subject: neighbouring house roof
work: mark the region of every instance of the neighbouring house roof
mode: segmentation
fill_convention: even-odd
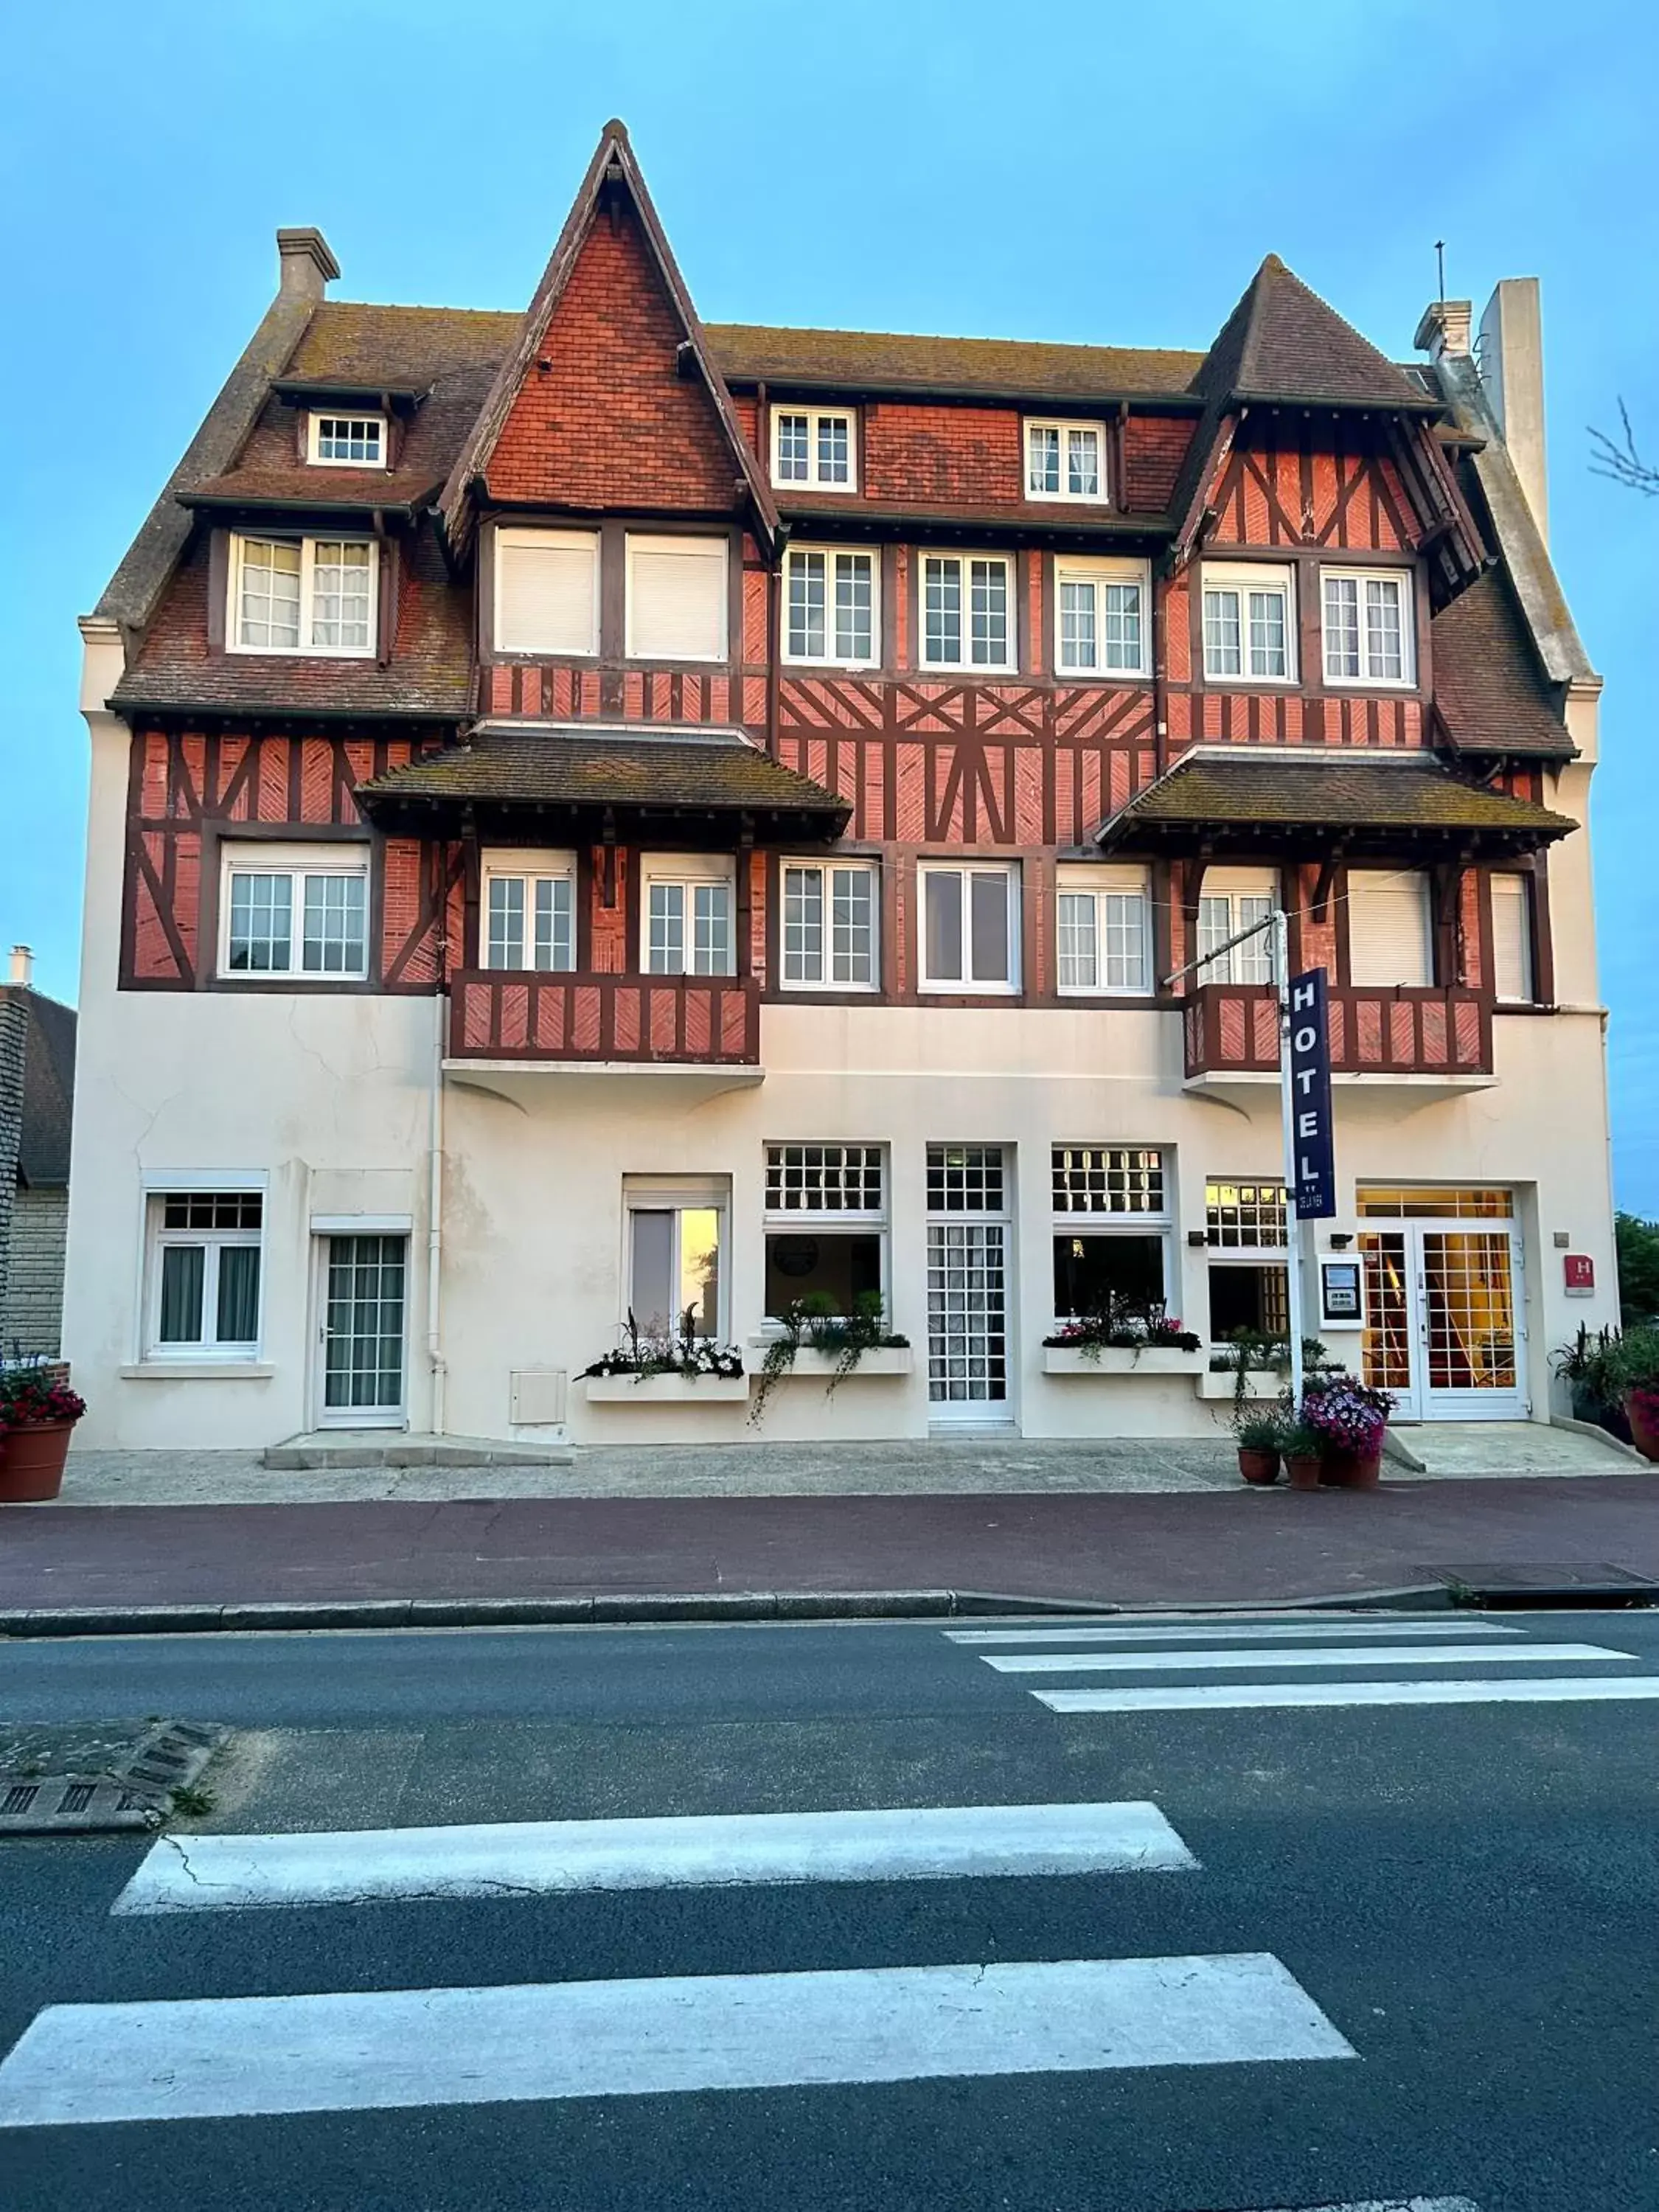
[[[372,820],[430,823],[433,811],[560,811],[708,821],[729,836],[733,817],[743,816],[821,837],[840,834],[850,813],[849,804],[734,735],[722,740],[635,736],[599,737],[480,727],[465,741],[357,787],[356,800]]]
[[[1448,737],[1460,752],[1571,759],[1577,750],[1559,709],[1559,690],[1549,683],[1508,579],[1499,570],[1491,570],[1433,617],[1431,635],[1435,704]]]
[[[1431,762],[1355,760],[1323,755],[1304,760],[1262,757],[1221,757],[1208,752],[1188,756],[1127,803],[1097,834],[1103,849],[1154,844],[1173,848],[1224,843],[1234,850],[1257,840],[1279,848],[1302,837],[1311,848],[1402,848],[1444,839],[1511,853],[1533,850],[1575,830],[1573,820],[1539,805],[1466,782]]]
[[[76,1016],[75,1010],[22,986],[0,984],[0,1003],[21,1004],[26,1023],[21,1127],[17,1174],[19,1184],[31,1188],[66,1188],[70,1177],[71,1124],[75,1077]]]
[[[994,338],[942,337],[858,331],[783,328],[746,325],[708,325],[704,327],[710,352],[728,383],[903,393],[939,393],[1077,401],[1140,398],[1187,399],[1205,354],[1189,350],[1031,343]]]

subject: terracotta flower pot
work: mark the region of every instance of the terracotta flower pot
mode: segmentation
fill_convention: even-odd
[[[38,1502],[54,1498],[59,1494],[74,1422],[65,1421],[33,1424],[7,1429],[0,1441],[0,1503]]]
[[[1293,1489],[1300,1491],[1317,1491],[1321,1486],[1322,1462],[1317,1455],[1289,1456],[1285,1462],[1290,1485]]]
[[[1369,1454],[1338,1449],[1327,1452],[1322,1462],[1322,1480],[1328,1486],[1373,1489],[1380,1486],[1380,1449]]]
[[[1651,1462],[1659,1462],[1659,1406],[1647,1392],[1632,1393],[1625,1406],[1632,1441],[1644,1457]]]
[[[1276,1449],[1244,1447],[1240,1445],[1237,1455],[1240,1474],[1247,1483],[1261,1486],[1271,1486],[1276,1482],[1279,1467],[1279,1455]]]

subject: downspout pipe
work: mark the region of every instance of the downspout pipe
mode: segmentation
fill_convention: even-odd
[[[434,1025],[429,1089],[429,1151],[427,1292],[427,1350],[431,1381],[430,1432],[440,1437],[446,1433],[447,1361],[441,1346],[441,1287],[444,1113],[443,1060],[450,1001],[447,986],[447,945],[441,912],[438,951],[438,988],[434,995]]]

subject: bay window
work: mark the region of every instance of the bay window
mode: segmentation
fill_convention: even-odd
[[[1056,896],[1057,988],[1061,994],[1147,994],[1153,988],[1150,884],[1146,870],[1131,867],[1077,866],[1060,869]]]
[[[1356,572],[1322,571],[1322,635],[1325,678],[1328,683],[1408,685],[1414,678],[1409,575],[1402,572],[1383,573],[1368,569]]]
[[[875,862],[786,861],[781,867],[781,981],[784,988],[874,990],[879,977],[878,919],[879,878]]]
[[[927,669],[1012,671],[1015,665],[1012,562],[1005,556],[954,556],[924,554],[921,562],[921,665]]]
[[[879,661],[879,556],[874,551],[793,546],[787,557],[784,650],[785,661],[867,667]]]
[[[229,569],[230,607],[225,633],[229,651],[327,654],[337,657],[371,657],[376,649],[378,549],[373,541],[347,538],[233,534]]]
[[[1262,563],[1204,564],[1201,580],[1204,672],[1207,678],[1220,680],[1282,682],[1293,680],[1296,675],[1292,584],[1291,570]]]
[[[921,988],[929,991],[1014,994],[1020,988],[1019,871],[1018,864],[921,862],[917,872],[921,908]]]

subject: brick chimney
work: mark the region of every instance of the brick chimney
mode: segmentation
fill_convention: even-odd
[[[1467,356],[1470,353],[1472,302],[1468,300],[1437,300],[1424,309],[1413,342],[1418,350],[1427,350],[1436,361],[1443,355]]]
[[[279,296],[320,301],[325,296],[327,283],[340,276],[340,267],[323,234],[314,227],[279,228],[276,234],[280,270]]]
[[[1540,284],[1535,276],[1500,280],[1483,313],[1476,351],[1486,392],[1540,533],[1547,547],[1549,538],[1547,453],[1543,383]]]
[[[14,945],[10,956],[9,982],[26,989],[33,988],[33,956],[31,948],[25,945]]]

